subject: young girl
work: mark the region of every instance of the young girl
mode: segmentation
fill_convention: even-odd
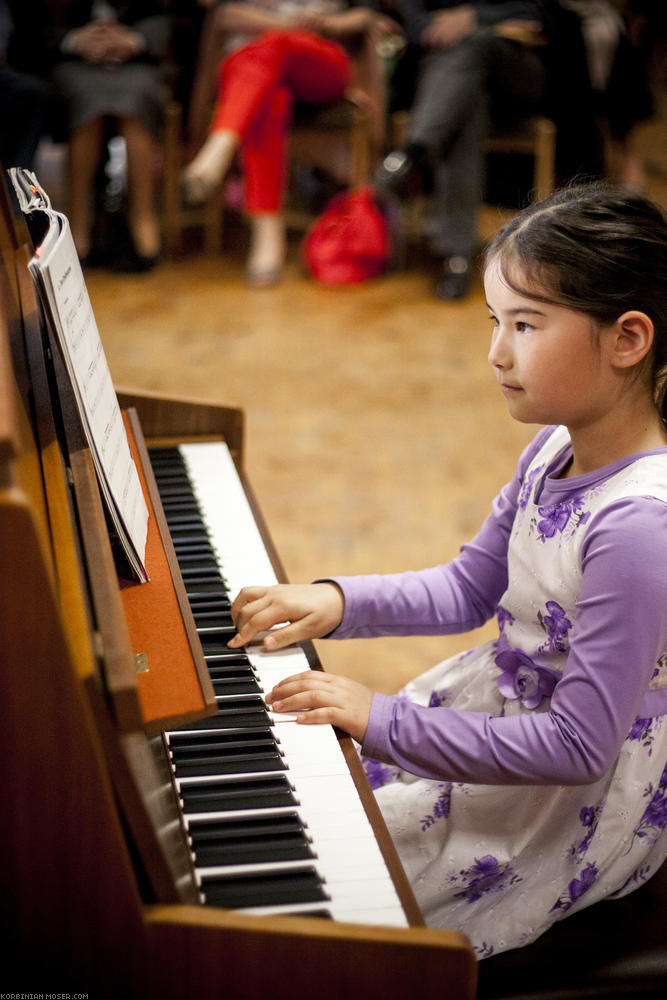
[[[374,694],[352,680],[315,672],[285,679],[266,698],[276,711],[296,711],[301,724],[335,723],[361,743],[368,775],[428,923],[466,932],[480,958],[531,942],[555,921],[600,899],[630,892],[657,871],[667,851],[667,430],[663,419],[663,372],[667,359],[667,222],[658,208],[633,191],[598,185],[565,189],[521,214],[501,231],[487,251],[483,278],[493,326],[489,360],[513,418],[546,425],[522,454],[513,478],[499,495],[477,537],[449,565],[396,575],[341,578],[305,586],[244,589],[233,604],[238,646],[282,621],[263,641],[270,650],[305,638],[450,633],[468,630],[497,615],[499,638],[431,669],[396,696]]]

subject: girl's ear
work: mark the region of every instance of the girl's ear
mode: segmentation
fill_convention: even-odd
[[[637,310],[630,310],[619,317],[613,326],[614,334],[612,363],[616,366],[622,368],[632,367],[642,361],[650,351],[653,343],[654,331],[654,324],[647,314]]]

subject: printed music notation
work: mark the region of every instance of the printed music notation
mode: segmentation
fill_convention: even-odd
[[[133,575],[142,582],[148,579],[145,562],[148,513],[136,467],[132,458],[126,432],[85,281],[66,216],[52,209],[48,196],[40,186],[33,172],[13,167],[8,171],[22,211],[28,216],[38,212],[46,222],[46,230],[29,264],[46,319],[55,335],[73,390],[109,517]]]

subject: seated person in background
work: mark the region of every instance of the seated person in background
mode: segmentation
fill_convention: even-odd
[[[505,119],[539,112],[544,95],[546,77],[543,54],[560,15],[558,0],[486,0],[462,4],[457,0],[397,0],[408,39],[422,49],[415,93],[404,148],[390,152],[377,172],[374,180],[380,193],[406,194],[427,170],[432,174],[434,190],[434,254],[443,260],[443,272],[435,290],[438,297],[447,300],[463,297],[468,289],[471,259],[476,244],[476,215],[483,193],[483,144],[493,112]]]
[[[0,162],[4,168],[17,167],[32,169],[35,152],[40,139],[46,130],[50,101],[50,89],[45,82],[32,74],[26,73],[14,65],[11,44],[13,38],[15,25],[8,0],[0,0]]]
[[[561,0],[563,6],[575,12],[580,19],[590,79],[602,131],[607,141],[609,160],[607,171],[619,181],[643,189],[645,179],[643,163],[634,141],[635,126],[653,115],[653,102],[649,79],[647,46],[645,42],[651,5],[644,0]]]
[[[106,118],[115,119],[126,144],[128,181],[128,225],[134,251],[121,269],[139,271],[148,270],[155,264],[160,248],[160,233],[155,201],[155,165],[163,121],[165,97],[162,85],[161,61],[167,50],[169,23],[163,3],[158,0],[138,0],[132,4],[111,0],[86,0],[51,5],[51,45],[54,55],[53,78],[57,92],[63,103],[68,140],[69,218],[76,247],[84,263],[90,254],[92,222],[91,197],[104,143]]]
[[[363,7],[349,7],[341,0],[290,2],[253,0],[248,3],[223,3],[219,9],[216,27],[228,36],[227,54],[220,67],[218,99],[209,133],[202,147],[183,173],[184,198],[193,204],[205,201],[223,180],[237,154],[241,154],[245,180],[244,208],[250,219],[251,241],[245,276],[250,284],[257,286],[271,285],[280,280],[286,252],[284,225],[281,211],[287,174],[287,140],[294,102],[325,103],[342,99],[354,75],[348,48],[372,30],[397,32],[397,24]]]

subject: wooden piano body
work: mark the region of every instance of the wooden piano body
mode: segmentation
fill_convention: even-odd
[[[259,917],[199,904],[159,732],[168,719],[196,717],[211,711],[211,692],[197,670],[196,638],[181,683],[167,676],[168,704],[153,711],[135,669],[136,648],[116,570],[92,463],[40,315],[27,265],[30,254],[27,235],[0,183],[0,683],[3,816],[0,835],[2,871],[3,990],[72,990],[98,997],[224,998],[290,997],[303,991],[332,999],[353,994],[364,997],[445,996],[464,999],[475,996],[476,966],[470,946],[460,934],[424,928],[363,774],[355,776],[413,926],[404,929],[347,924],[307,917]],[[119,393],[121,408],[134,408],[146,439],[225,438],[240,468],[242,464],[242,415],[236,410],[169,399]],[[171,604],[179,598],[178,569],[168,587]],[[189,633],[188,614],[181,601],[179,627]],[[141,586],[143,602],[152,602],[151,583]],[[161,607],[149,609],[159,634]],[[169,558],[169,541],[162,538],[157,547]],[[193,691],[180,704],[181,689]],[[357,759],[347,746],[351,769]]]

